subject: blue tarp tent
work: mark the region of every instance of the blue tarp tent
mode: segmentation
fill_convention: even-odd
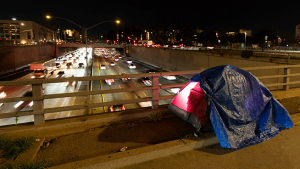
[[[195,76],[190,79],[190,82],[199,82],[200,88],[204,91],[207,103],[207,109],[210,120],[217,137],[220,143],[223,148],[232,148],[239,149],[262,142],[271,138],[278,134],[283,129],[289,128],[293,127],[293,123],[289,114],[285,108],[274,98],[269,90],[253,75],[251,73],[229,65],[225,65],[208,69]],[[176,114],[173,110],[172,112]]]

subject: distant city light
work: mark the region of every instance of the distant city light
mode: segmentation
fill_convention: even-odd
[[[13,18],[11,19],[15,21],[16,19],[17,18]]]
[[[25,23],[21,23],[22,27],[24,24]]]

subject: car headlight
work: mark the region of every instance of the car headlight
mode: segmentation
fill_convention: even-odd
[[[39,77],[41,78],[45,77],[43,76],[43,75]]]
[[[59,75],[56,75],[57,78]]]
[[[76,82],[74,81],[72,84],[72,86],[74,86]]]
[[[67,87],[69,84],[69,82],[67,82],[66,85]]]
[[[33,78],[35,78],[35,76],[30,77]]]

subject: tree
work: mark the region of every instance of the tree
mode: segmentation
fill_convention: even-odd
[[[216,32],[211,29],[207,29],[209,30],[205,30],[197,35],[197,38],[198,42],[202,43],[204,46],[208,46],[213,44],[218,42],[216,41],[218,40],[216,36]]]
[[[277,40],[277,37],[278,33],[275,29],[265,28],[261,28],[263,29],[258,29],[258,32],[253,35],[254,37],[254,41],[258,43],[259,43],[262,48],[262,52],[263,50],[265,45],[265,41],[269,41],[274,42],[272,41]]]

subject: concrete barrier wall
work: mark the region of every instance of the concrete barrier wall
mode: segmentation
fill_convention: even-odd
[[[8,47],[6,48],[2,47],[1,49],[0,47],[0,75],[3,74],[10,72],[13,72],[15,70],[14,53],[14,49],[12,47]]]
[[[0,48],[0,67],[1,67],[0,71],[0,75],[2,74],[9,73],[22,68],[33,62],[45,59],[49,59],[53,58],[54,54],[54,49],[55,49],[54,45],[48,44],[49,45],[44,45],[24,46],[12,47],[4,48]]]
[[[241,58],[241,56],[237,55],[224,55],[215,53],[198,51],[187,51],[170,49],[156,48],[150,48],[135,46],[129,46],[129,56],[133,57],[156,66],[164,69],[170,71],[198,70],[202,71],[216,66],[225,65],[231,65],[242,69],[248,67],[257,67],[272,66],[283,65],[280,63],[268,62]],[[268,76],[273,75],[284,74],[284,69],[270,69],[268,70],[254,70],[250,72],[256,76]],[[262,79],[261,82],[265,84],[276,83],[282,83],[284,78],[274,78],[272,79]],[[282,89],[281,85],[280,87],[269,87],[270,90]],[[291,73],[299,72],[299,68],[291,71]],[[300,80],[300,78],[291,78],[290,81]],[[296,87],[300,86],[300,85],[293,85],[290,87]]]
[[[59,47],[57,48],[58,52],[58,57],[63,56],[69,53],[69,52],[79,49],[76,47]]]

